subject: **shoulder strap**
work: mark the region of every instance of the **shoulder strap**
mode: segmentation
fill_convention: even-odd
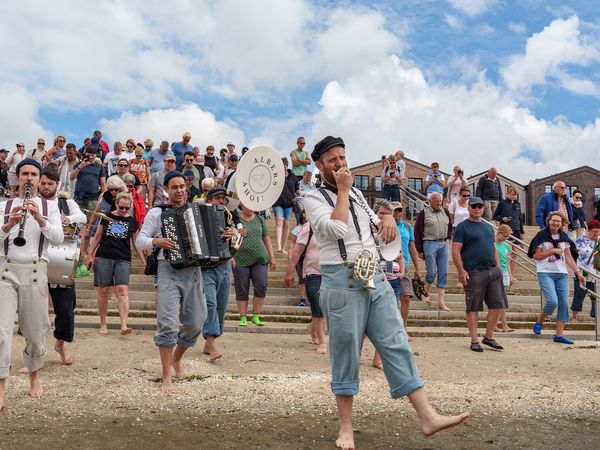
[[[346,262],[347,258],[347,252],[344,243],[342,239],[338,239],[338,248],[339,246],[340,255],[344,262]],[[331,207],[335,208],[335,206],[331,198],[327,192],[323,187],[319,187],[318,189],[329,204]]]
[[[66,216],[70,215],[70,210],[68,204],[67,199],[63,198],[58,198],[58,205],[60,213],[66,215]]]
[[[313,231],[309,224],[309,234],[307,242],[305,247],[301,255],[300,256],[299,261],[302,261],[305,256],[306,252],[307,252],[308,246],[313,235]]]
[[[4,216],[4,224],[7,224],[9,221],[9,216],[11,209],[13,201],[13,199],[11,199],[6,202]],[[8,241],[9,237],[8,234],[4,241],[4,255],[7,256],[8,252]]]
[[[42,207],[42,213],[43,217],[47,220],[48,216],[48,206],[47,199],[43,197],[41,197]],[[45,235],[41,232],[40,231],[40,236],[38,248],[38,257],[41,257],[43,250]]]

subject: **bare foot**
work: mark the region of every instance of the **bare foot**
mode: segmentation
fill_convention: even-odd
[[[318,344],[316,348],[316,352],[319,354],[327,354],[327,344],[323,343],[319,344]]]
[[[101,325],[99,330],[99,334],[105,336],[109,335],[108,334],[108,329],[107,325]]]
[[[318,341],[315,328],[313,323],[312,322],[308,325],[307,330],[311,338],[311,342],[316,345],[319,345],[319,341]]]
[[[445,304],[442,304],[438,305],[438,310],[443,311],[451,311],[450,307],[449,309]]]
[[[171,366],[172,364],[173,370],[174,368],[176,378],[181,379],[185,376],[184,371],[181,364],[181,360],[176,360],[178,361],[173,360]]]
[[[499,327],[495,327],[494,330],[494,332],[500,332],[502,331]]]
[[[0,379],[0,411],[2,411],[4,407],[5,387],[5,379]]]
[[[577,315],[574,315],[573,313],[571,321],[573,323],[579,322],[578,321]]]
[[[170,380],[166,381],[167,380],[163,381],[161,385],[161,392],[167,395],[173,395],[175,394],[175,390]]]
[[[429,296],[423,296],[422,299],[422,301],[426,303],[430,303],[430,301]]]
[[[215,350],[215,352],[210,354],[209,362],[214,363],[218,362],[218,361],[222,360],[223,356],[219,352]]]
[[[374,360],[372,364],[373,366],[374,367],[380,370],[383,370],[383,364],[381,360]]]
[[[60,340],[58,340],[55,344],[55,350],[60,356],[63,363],[63,364],[67,365],[71,365],[74,363],[75,359],[64,347],[64,341]]]
[[[128,327],[120,329],[120,334],[123,335],[128,335],[132,333],[133,331],[133,329],[129,327]]]
[[[30,396],[34,398],[41,398],[43,395],[43,391],[39,376],[38,371],[34,372],[29,373],[30,384]]]
[[[436,413],[432,418],[422,421],[421,425],[422,433],[426,436],[430,436],[438,432],[448,428],[452,427],[461,423],[467,419],[470,415],[467,411],[458,415],[452,416],[446,416],[440,415]]]
[[[340,449],[347,450],[353,450],[355,449],[352,429],[344,431],[340,429],[338,436],[335,442],[335,446]]]
[[[21,367],[23,368],[19,369],[19,374],[22,375],[29,375],[30,371],[25,367]]]
[[[514,332],[515,330],[507,326],[507,327],[502,328],[501,332]]]
[[[407,338],[408,342],[413,342],[414,340],[415,339],[411,336],[407,334]]]

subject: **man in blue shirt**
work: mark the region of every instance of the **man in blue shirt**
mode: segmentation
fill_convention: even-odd
[[[187,132],[183,134],[181,142],[177,142],[172,144],[171,149],[176,157],[176,163],[178,170],[182,167],[184,160],[184,156],[185,152],[189,151],[193,153],[193,147],[189,143],[191,139],[191,134]]]
[[[161,172],[164,168],[165,158],[169,155],[174,156],[173,152],[169,149],[169,145],[168,141],[162,141],[159,148],[152,151],[148,160],[150,167],[150,174],[152,175],[157,172]]]
[[[503,277],[500,267],[499,257],[494,244],[495,240],[494,232],[490,224],[481,221],[484,209],[484,201],[478,197],[471,197],[469,201],[469,218],[458,224],[454,231],[452,249],[452,258],[457,269],[459,282],[464,286],[466,306],[466,318],[471,340],[470,349],[475,352],[483,352],[483,348],[479,344],[477,331],[478,325],[478,313],[482,311],[484,300],[488,308],[487,322],[486,329],[482,343],[496,350],[503,350],[502,346],[497,343],[492,336],[502,310],[508,307],[506,293],[503,286]]]

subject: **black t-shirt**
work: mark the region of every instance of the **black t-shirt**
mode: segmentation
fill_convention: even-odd
[[[130,247],[131,238],[138,228],[138,223],[134,217],[119,217],[110,212],[106,215],[117,222],[109,221],[105,219],[100,220],[103,227],[103,232],[97,252],[96,256],[114,260],[122,260],[131,261],[131,245]]]
[[[288,208],[293,207],[293,201],[295,194],[299,189],[298,181],[295,175],[288,168],[288,172],[284,182],[284,187],[280,196],[274,204],[273,206],[276,206],[284,208]]]
[[[467,219],[461,222],[455,229],[453,235],[453,242],[462,243],[461,253],[464,269],[468,271],[492,268],[496,266],[495,255],[495,248],[494,244],[495,240],[494,233],[492,226],[484,222],[475,222]]]

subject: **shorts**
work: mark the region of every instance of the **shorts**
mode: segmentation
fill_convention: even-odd
[[[250,280],[252,280],[254,293],[254,297],[261,298],[265,298],[267,289],[268,277],[268,269],[266,264],[259,264],[257,263],[252,266],[244,267],[236,266],[233,271],[234,277],[234,282],[236,294],[236,301],[248,301],[249,297],[249,290]]]
[[[293,207],[286,208],[278,206],[273,206],[273,210],[275,217],[283,217],[284,219],[285,220],[290,221],[292,216],[293,211]]]
[[[401,281],[399,278],[395,278],[390,280],[389,279],[387,280],[391,287],[392,287],[396,301],[399,301],[400,297],[401,287]]]
[[[489,309],[504,309],[508,308],[508,304],[505,290],[503,284],[503,280],[502,271],[497,267],[492,268],[468,271],[469,278],[465,287],[465,292],[466,312],[478,312],[483,311],[483,305],[484,301]]]
[[[399,281],[401,281],[400,288],[400,297],[405,296],[414,297],[414,292],[413,288],[412,281],[407,271],[404,275],[403,278]]]
[[[106,287],[118,285],[128,285],[129,283],[131,262],[124,260],[116,260],[100,257],[96,257],[94,261],[94,286],[99,287]]]
[[[306,291],[311,310],[311,317],[315,317],[319,318],[324,316],[320,305],[320,295],[321,275],[311,274],[306,276]]]

